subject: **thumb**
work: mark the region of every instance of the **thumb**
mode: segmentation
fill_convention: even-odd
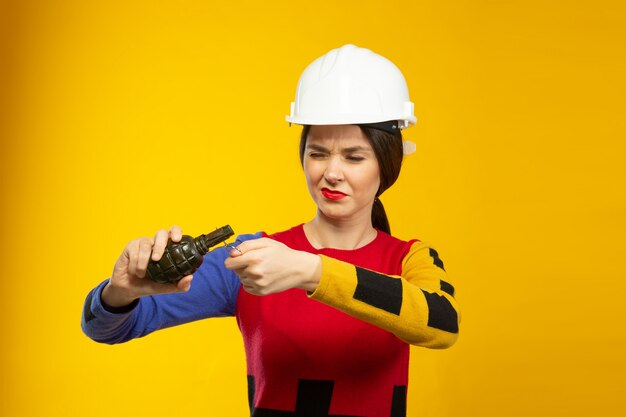
[[[128,248],[124,248],[123,252],[122,253],[117,260],[114,266],[114,272],[123,272],[128,270],[128,266],[130,261],[130,258]]]

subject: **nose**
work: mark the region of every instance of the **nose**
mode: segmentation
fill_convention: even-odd
[[[324,173],[324,177],[327,182],[331,184],[334,184],[343,180],[344,179],[343,174],[342,164],[340,159],[337,155],[333,155],[335,156],[330,157]]]

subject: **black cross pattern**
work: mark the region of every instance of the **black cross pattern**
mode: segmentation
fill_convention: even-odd
[[[260,408],[255,408],[253,404],[255,388],[254,376],[248,376],[249,402],[251,410],[251,417],[359,417],[356,416],[329,414],[334,385],[334,381],[330,380],[313,380],[299,379],[298,384],[297,397],[296,402],[295,411],[285,411]],[[406,386],[394,386],[392,405],[390,417],[406,417]]]

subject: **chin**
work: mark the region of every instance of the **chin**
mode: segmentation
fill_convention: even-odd
[[[318,206],[319,212],[327,218],[334,220],[342,220],[351,218],[353,215],[353,213],[348,212],[343,208],[339,208],[335,207],[327,208],[329,207],[323,208]]]
[[[332,208],[318,206],[318,212],[324,216],[331,219],[340,218],[345,216],[345,212],[342,210],[338,210],[335,208],[330,207]]]

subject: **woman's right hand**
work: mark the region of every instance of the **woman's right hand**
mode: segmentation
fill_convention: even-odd
[[[107,305],[113,307],[121,307],[129,304],[139,297],[150,295],[189,291],[192,275],[186,276],[176,283],[165,284],[154,282],[147,276],[146,269],[150,259],[157,261],[161,258],[169,239],[178,243],[182,237],[182,232],[179,226],[172,226],[169,231],[162,229],[157,232],[153,238],[144,237],[133,240],[127,244],[115,265],[111,279],[102,292],[102,301]]]

